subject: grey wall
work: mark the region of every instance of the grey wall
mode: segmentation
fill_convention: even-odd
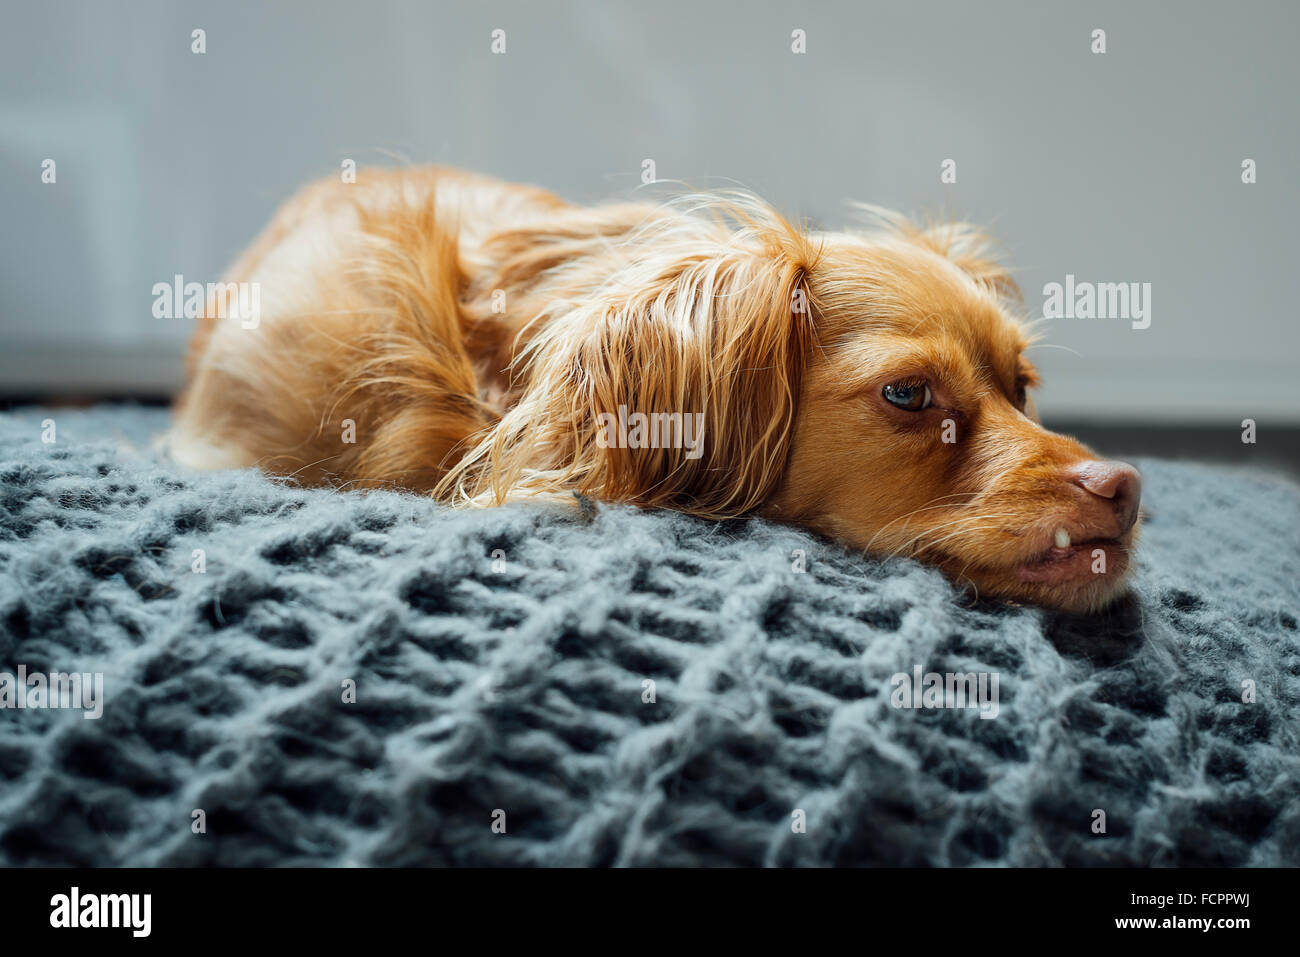
[[[1054,320],[1043,324],[1050,347],[1034,352],[1049,381],[1040,401],[1045,413],[1107,420],[1300,421],[1300,342],[1294,285],[1299,259],[1296,3],[1175,4],[897,3],[520,2],[467,4],[367,3],[109,3],[56,1],[7,9],[0,57],[0,392],[154,391],[177,383],[188,322],[151,318],[151,286],[176,274],[213,280],[283,198],[306,179],[338,173],[339,163],[445,162],[544,185],[578,201],[624,197],[639,185],[642,159],[654,158],[659,176],[702,187],[740,184],[757,190],[789,213],[840,225],[850,198],[911,210],[942,210],[993,226],[1037,316],[1045,283],[1065,279],[1152,283],[1152,326],[1138,331],[1122,320]],[[40,183],[40,162],[57,160],[57,184]],[[506,29],[507,54],[490,53],[490,32]],[[207,54],[189,52],[195,27],[207,30]],[[1257,161],[1258,183],[1241,183],[1241,161]],[[1090,52],[1092,29],[1106,29],[1106,54]],[[807,31],[807,54],[790,52],[793,29]],[[940,163],[957,162],[957,184],[940,183]]]

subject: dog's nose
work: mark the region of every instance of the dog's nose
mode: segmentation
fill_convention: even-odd
[[[1074,465],[1068,472],[1070,480],[1091,494],[1112,501],[1120,527],[1120,535],[1128,531],[1136,521],[1141,492],[1141,479],[1137,469],[1126,463],[1114,461],[1091,460]]]

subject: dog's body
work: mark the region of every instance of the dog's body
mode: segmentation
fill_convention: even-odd
[[[805,526],[868,551],[914,554],[985,593],[1076,609],[1101,606],[1121,588],[1135,534],[1139,479],[1129,466],[1096,461],[1086,447],[1039,427],[1023,392],[1037,377],[1023,355],[1028,337],[1009,311],[1014,285],[967,226],[920,230],[898,219],[878,233],[808,233],[753,199],[712,198],[685,205],[572,206],[544,191],[450,170],[426,168],[359,175],[357,183],[321,182],[291,200],[228,274],[231,283],[258,283],[262,308],[255,324],[221,320],[213,301],[195,336],[169,446],[181,462],[197,468],[256,466],[309,483],[408,488],[475,505],[571,492],[714,517],[754,514]],[[683,435],[681,422],[702,422],[704,436]]]

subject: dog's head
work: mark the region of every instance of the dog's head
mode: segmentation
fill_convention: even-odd
[[[987,254],[979,232],[957,224],[923,230],[895,217],[867,233],[813,233],[797,228],[758,203],[732,204],[726,220],[676,212],[656,217],[615,243],[608,224],[592,229],[592,242],[563,237],[571,250],[535,283],[536,304],[526,308],[534,334],[519,361],[522,397],[459,469],[461,489],[496,497],[570,489],[601,497],[713,516],[753,513],[804,526],[871,553],[913,555],[986,594],[1078,611],[1100,607],[1121,592],[1137,530],[1139,476],[1131,466],[1101,460],[1084,445],[1040,426],[1028,393],[1039,380],[1025,353],[1030,337],[1015,316],[1015,283]],[[703,414],[703,448],[626,440],[628,415]],[[606,426],[623,409],[617,437]]]
[[[1030,342],[1022,323],[1013,318],[1018,295],[1010,278],[986,253],[982,236],[968,226],[950,225],[923,230],[893,218],[890,230],[868,236],[828,234],[805,280],[817,338],[802,370],[800,399],[784,476],[765,506],[769,516],[806,525],[869,552],[908,554],[935,565],[980,593],[1078,611],[1100,608],[1122,590],[1137,532],[1140,478],[1130,465],[1102,460],[1080,443],[1041,427],[1029,393],[1040,381],[1025,352]]]

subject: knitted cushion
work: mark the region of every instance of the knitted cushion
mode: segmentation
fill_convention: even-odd
[[[1143,463],[1150,517],[1142,543],[1134,597],[1102,617],[1075,617],[963,598],[935,571],[908,560],[867,560],[799,531],[758,521],[722,523],[592,504],[452,512],[416,495],[293,489],[251,472],[184,475],[142,451],[166,422],[163,411],[107,406],[79,413],[23,409],[0,417],[0,671],[103,673],[103,717],[72,709],[0,709],[0,863],[155,864],[1183,864],[1300,864],[1300,491],[1285,482],[1189,465]],[[920,672],[987,673],[998,678],[997,716],[972,708],[899,708],[896,688]],[[45,418],[55,419],[54,443],[42,442]]]

